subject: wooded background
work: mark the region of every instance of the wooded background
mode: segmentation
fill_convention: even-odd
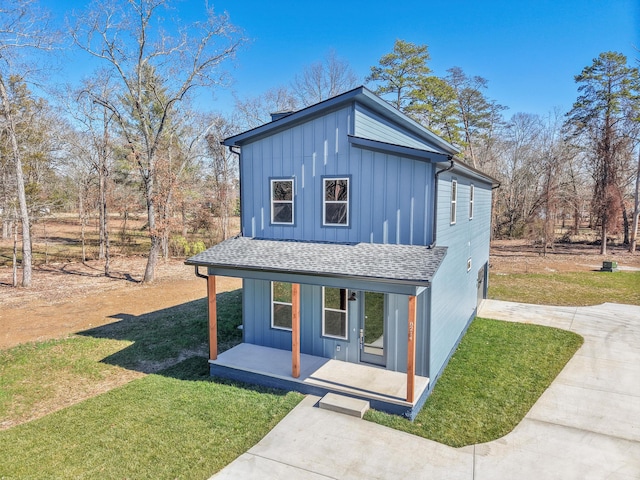
[[[397,40],[363,80],[357,77],[347,62],[332,51],[308,66],[286,84],[248,98],[238,98],[232,114],[205,112],[198,108],[193,97],[198,90],[225,88],[229,80],[221,66],[236,55],[246,40],[226,16],[208,9],[205,20],[164,34],[162,12],[174,3],[170,0],[118,0],[97,4],[71,17],[66,32],[49,29],[45,14],[33,0],[13,0],[0,3],[0,218],[4,243],[14,240],[14,285],[20,266],[22,286],[30,286],[33,265],[32,230],[53,215],[70,214],[80,222],[81,261],[98,256],[108,276],[114,226],[108,219],[118,218],[122,244],[130,217],[145,219],[133,224],[144,235],[147,260],[144,281],[153,281],[159,257],[192,254],[236,232],[231,219],[238,214],[238,156],[220,144],[223,138],[270,121],[270,113],[296,110],[334,96],[363,83],[400,110],[461,149],[460,159],[496,178],[500,183],[493,200],[493,238],[526,238],[541,245],[544,251],[558,241],[581,239],[585,228],[597,231],[594,239],[603,255],[609,242],[625,243],[634,252],[638,218],[638,190],[640,178],[640,81],[637,61],[615,52],[602,52],[575,77],[578,94],[570,112],[553,111],[544,116],[522,112],[505,119],[503,105],[487,96],[488,79],[467,75],[461,67],[451,67],[443,78],[432,74],[428,46]],[[50,84],[46,75],[48,62],[66,49],[76,49],[100,64],[92,76],[77,85]],[[98,223],[97,249],[86,250],[87,228]]]

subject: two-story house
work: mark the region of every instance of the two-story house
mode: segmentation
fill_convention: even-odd
[[[226,139],[223,143],[240,156],[241,234],[187,260],[187,264],[208,268],[211,355],[210,370],[213,375],[311,393],[337,392],[370,400],[372,407],[415,418],[486,294],[489,255],[491,195],[495,182],[490,177],[454,159],[459,150],[395,109],[363,86],[299,111],[273,116],[272,122]],[[243,278],[243,343],[217,356],[216,342],[215,275]]]

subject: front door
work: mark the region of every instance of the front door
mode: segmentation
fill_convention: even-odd
[[[385,344],[384,332],[385,328],[385,294],[373,292],[364,292],[362,299],[360,334],[360,361],[386,367]]]

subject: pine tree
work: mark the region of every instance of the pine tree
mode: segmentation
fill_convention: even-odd
[[[622,204],[621,185],[625,156],[628,152],[631,111],[639,108],[640,79],[638,69],[627,66],[627,57],[617,52],[604,52],[594,59],[592,65],[586,67],[575,78],[580,94],[567,116],[566,125],[571,136],[579,141],[586,152],[594,182],[594,193],[592,203],[592,210],[600,225],[601,246],[600,253],[607,254],[607,232],[614,226]]]

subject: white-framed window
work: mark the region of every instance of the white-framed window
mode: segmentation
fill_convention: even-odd
[[[456,218],[457,196],[457,180],[452,180],[451,185],[451,204],[450,221],[451,225],[456,223]]]
[[[272,307],[271,324],[272,328],[288,330],[292,330],[292,286],[290,283],[280,282],[271,282],[271,299]]]
[[[474,215],[474,199],[475,189],[473,184],[471,184],[469,188],[469,220],[472,220]]]
[[[323,336],[343,339],[347,339],[348,320],[347,311],[347,306],[348,302],[346,289],[335,288],[331,287],[323,287],[323,310],[322,333]]]
[[[467,263],[467,272],[469,272],[471,270],[472,266],[472,259],[470,258],[468,258]]]
[[[341,178],[323,178],[323,225],[328,226],[348,226],[349,218],[349,177],[343,177]]]
[[[271,179],[271,223],[276,224],[283,224],[290,225],[294,223],[294,183],[293,179]]]

